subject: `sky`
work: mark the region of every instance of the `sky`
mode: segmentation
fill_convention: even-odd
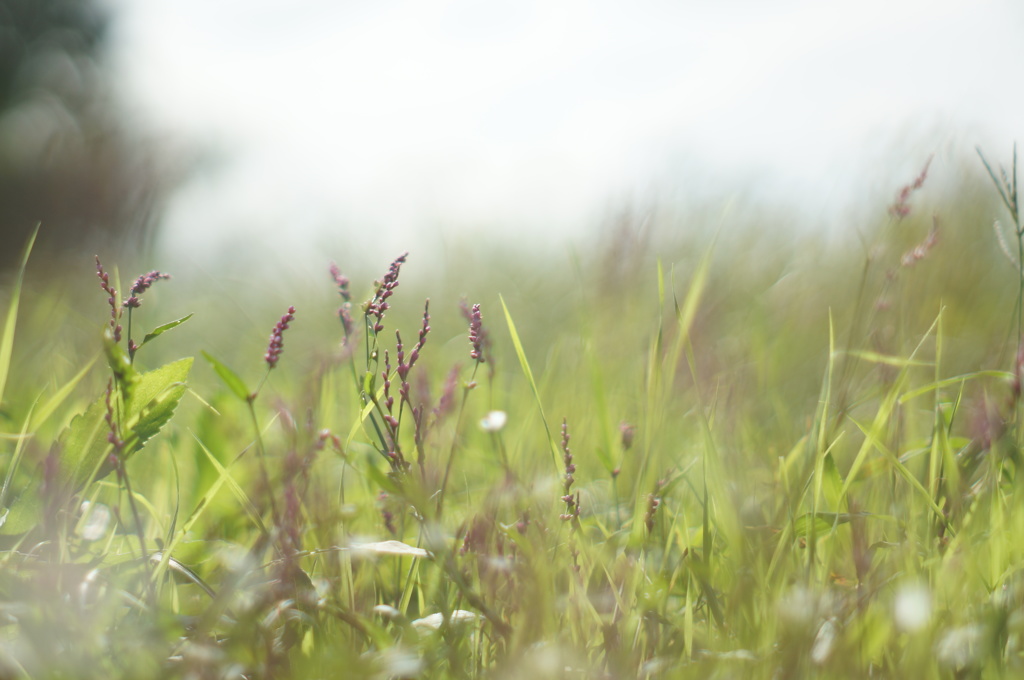
[[[124,107],[159,142],[197,165],[167,206],[164,245],[190,258],[237,248],[363,248],[386,254],[452,238],[585,239],[609,212],[627,205],[699,201],[708,196],[772,201],[816,215],[843,211],[913,178],[931,153],[939,172],[979,144],[997,158],[1008,155],[1024,124],[1020,66],[1024,64],[1024,5],[1005,0],[721,0],[715,1],[389,0],[361,3],[330,0],[109,0],[115,9],[111,62]]]

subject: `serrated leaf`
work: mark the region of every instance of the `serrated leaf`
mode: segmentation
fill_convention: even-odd
[[[229,389],[238,397],[244,401],[248,401],[249,397],[252,392],[248,389],[242,379],[233,371],[224,364],[205,351],[201,353],[207,361],[211,364],[217,374]]]
[[[139,347],[143,346],[160,335],[188,321],[195,313],[191,313],[176,320],[169,322],[158,327],[146,335]]]
[[[141,449],[170,419],[186,388],[185,382],[193,362],[189,357],[165,365],[153,371],[140,374],[130,367],[123,375],[129,379],[132,387],[130,396],[122,402],[121,414],[122,434],[126,440],[123,455],[126,459]],[[104,394],[90,405],[85,412],[74,417],[60,438],[60,454],[56,476],[56,494],[70,494],[79,490],[91,481],[104,477],[113,470],[107,458],[112,446],[107,439],[109,428],[105,418],[107,411],[107,398]],[[29,531],[38,521],[41,506],[38,483],[34,488],[26,489],[9,507],[10,511],[0,530],[0,534],[13,535]],[[121,369],[125,367],[115,360]]]
[[[125,451],[126,457],[138,450],[169,421],[186,389],[186,381],[193,363],[193,358],[189,357],[165,365],[155,370],[142,375],[131,398],[126,403],[126,424],[134,436],[129,449]]]
[[[58,474],[61,488],[72,491],[85,485],[97,472],[112,446],[107,439],[109,429],[105,420],[106,410],[106,396],[102,395],[87,408],[85,412],[74,417],[68,427],[60,437],[60,447],[61,457],[59,461]]]

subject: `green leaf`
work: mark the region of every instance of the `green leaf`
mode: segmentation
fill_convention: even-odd
[[[549,424],[543,409],[543,405],[539,391],[527,358],[509,310],[502,296],[499,295],[509,331],[522,371],[526,378],[536,401],[552,452],[557,470],[559,454],[558,445],[552,436]]]
[[[238,397],[247,403],[252,392],[246,386],[242,379],[233,371],[224,364],[205,351],[201,353],[207,361],[211,364],[215,371],[228,388]]]
[[[116,352],[108,351],[108,357],[132,389],[127,399],[122,396],[119,419],[126,446],[122,454],[126,459],[138,452],[170,419],[186,388],[185,382],[193,362],[191,357],[172,362],[150,372],[139,374],[130,365],[119,362],[118,353],[123,354],[115,345]],[[110,473],[114,469],[107,459],[112,446],[107,439],[109,427],[106,421],[107,397],[104,393],[82,413],[74,418],[60,438],[60,455],[55,483],[55,494],[63,495],[75,493],[92,481]],[[0,529],[0,534],[12,535],[26,532],[37,523],[41,508],[38,483],[35,488],[26,489],[9,507],[10,511]]]
[[[835,463],[831,453],[826,453],[823,460],[822,477],[822,490],[825,498],[831,508],[836,511],[840,510],[839,506],[841,502],[843,485],[843,479]]]
[[[176,327],[188,321],[195,313],[191,313],[176,320],[169,322],[158,327],[146,335],[139,347],[143,346],[163,333]]]
[[[29,255],[39,230],[39,224],[37,224],[24,247],[15,282],[12,292],[3,333],[0,337],[0,402],[2,402],[8,375],[13,349],[13,343],[19,306],[22,283]]]
[[[186,381],[193,363],[193,357],[188,357],[168,364],[140,376],[133,394],[125,403],[126,425],[133,435],[130,449],[125,451],[126,457],[137,451],[169,421],[186,389]]]
[[[819,538],[824,537],[837,525],[848,523],[857,517],[881,517],[868,512],[847,513],[817,512],[813,514],[815,531],[814,535]],[[807,535],[812,518],[812,513],[806,513],[795,519],[794,524],[794,535],[799,538]]]

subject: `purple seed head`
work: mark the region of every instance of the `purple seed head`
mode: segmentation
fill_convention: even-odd
[[[351,302],[351,293],[349,289],[350,281],[347,277],[343,275],[335,263],[332,262],[330,266],[330,272],[340,295],[345,302]]]
[[[479,363],[485,363],[485,359],[482,346],[483,340],[482,316],[479,304],[474,304],[471,311],[470,318],[469,340],[472,348],[470,354],[471,358]]]
[[[141,301],[138,296],[145,292],[158,280],[171,278],[170,275],[155,270],[138,277],[130,290],[131,296],[127,298],[123,301],[123,306],[129,308],[137,308],[141,306]]]
[[[619,427],[621,439],[621,442],[623,449],[628,451],[632,446],[635,435],[635,426],[632,425],[626,422],[622,422]]]
[[[272,330],[267,350],[264,356],[264,358],[270,369],[275,368],[283,349],[283,332],[288,329],[290,324],[294,319],[295,310],[294,306],[290,306],[286,312]]]
[[[409,252],[405,252],[393,261],[383,279],[377,283],[377,288],[373,297],[365,306],[365,313],[367,317],[373,316],[377,320],[372,326],[372,331],[377,334],[384,328],[382,322],[385,312],[391,307],[387,300],[393,295],[394,289],[398,287],[398,281],[401,265],[405,263]]]
[[[920,173],[911,184],[906,185],[901,188],[894,203],[890,205],[889,210],[890,215],[898,219],[902,219],[909,215],[911,211],[908,201],[913,193],[921,188],[926,180],[929,168],[933,157],[929,157]]]
[[[109,275],[103,268],[100,260],[97,254],[95,258],[98,278],[101,280],[101,289],[108,295],[107,302],[111,309],[111,318],[109,324],[115,342],[120,342],[122,326],[118,323],[120,316],[120,309],[117,303],[117,292],[111,285],[109,281]]]

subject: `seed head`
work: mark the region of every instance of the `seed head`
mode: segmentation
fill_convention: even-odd
[[[130,291],[131,295],[123,301],[123,306],[127,308],[137,308],[141,306],[141,301],[138,296],[147,290],[158,280],[171,278],[169,274],[159,272],[154,270],[137,278]]]
[[[288,329],[290,324],[294,319],[295,310],[294,306],[290,306],[285,314],[281,318],[272,330],[267,350],[264,356],[264,358],[270,369],[275,368],[283,349],[283,332]]]

